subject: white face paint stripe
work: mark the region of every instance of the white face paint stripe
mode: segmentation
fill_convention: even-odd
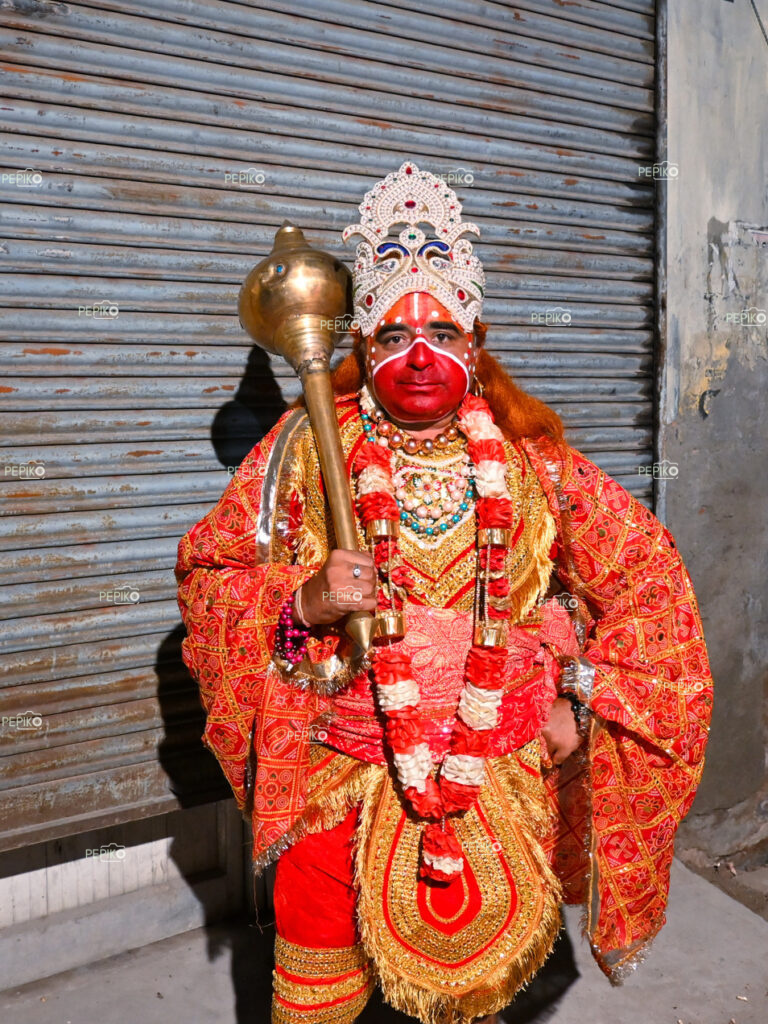
[[[411,347],[418,341],[426,345],[434,353],[452,360],[460,367],[467,377],[467,381],[469,381],[469,375],[467,367],[459,358],[451,353],[436,347],[426,338],[422,336],[417,336],[412,341],[410,345],[404,350],[387,357],[374,366],[371,359],[372,373],[371,375],[373,379],[381,368],[394,359],[400,358],[409,352]]]

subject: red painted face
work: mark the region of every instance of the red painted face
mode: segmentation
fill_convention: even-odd
[[[392,418],[403,423],[428,426],[444,419],[456,410],[467,393],[474,372],[475,348],[473,335],[467,333],[457,324],[448,310],[427,293],[415,292],[402,296],[376,326],[375,333],[366,339],[367,376],[373,395]]]

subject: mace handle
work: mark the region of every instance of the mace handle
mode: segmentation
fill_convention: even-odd
[[[299,366],[298,370],[312,427],[316,438],[323,438],[317,445],[323,482],[331,513],[337,547],[353,551],[360,550],[349,484],[342,447],[334,397],[327,360],[316,359]],[[346,631],[363,653],[369,650],[375,627],[375,618],[368,611],[355,611],[348,616],[345,626]]]

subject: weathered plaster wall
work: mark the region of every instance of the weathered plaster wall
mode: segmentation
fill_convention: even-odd
[[[768,304],[768,48],[749,0],[668,0],[668,160],[679,168],[678,176],[658,185],[667,189],[667,349],[662,372],[659,457],[678,464],[678,475],[660,483],[658,512],[677,539],[699,596],[716,686],[716,705],[708,762],[690,826],[706,820],[713,849],[750,843],[768,834],[768,802],[760,795],[767,782],[765,708],[768,667],[768,330],[764,317]],[[768,26],[768,1],[758,0],[757,6]]]

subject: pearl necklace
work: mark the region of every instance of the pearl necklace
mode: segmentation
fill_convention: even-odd
[[[451,425],[442,431],[434,438],[415,438],[386,419],[384,413],[371,394],[366,383],[361,389],[360,396],[361,415],[364,429],[368,440],[376,440],[395,451],[403,450],[408,455],[424,454],[428,455],[437,450],[441,451],[451,448],[460,437],[455,416]]]
[[[410,459],[396,452],[393,461],[393,481],[401,523],[415,533],[431,537],[446,533],[451,526],[458,525],[471,511],[474,495],[473,479],[469,456],[465,453],[431,464],[414,457]]]

